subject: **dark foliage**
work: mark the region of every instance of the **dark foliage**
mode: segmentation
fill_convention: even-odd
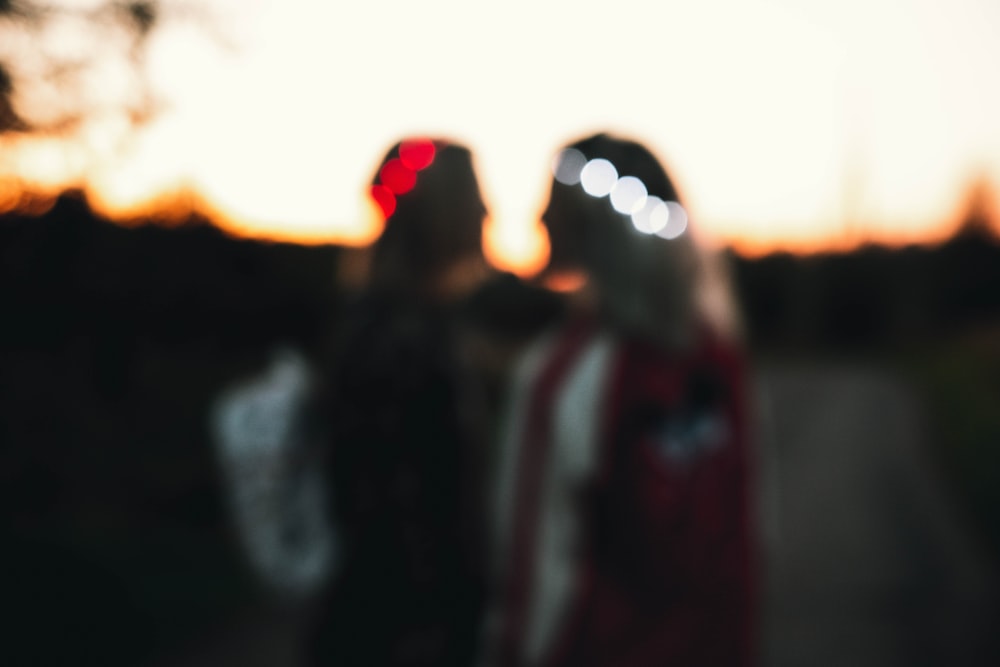
[[[993,236],[963,234],[938,247],[911,246],[896,250],[871,245],[850,253],[813,255],[802,258],[778,253],[754,260],[733,256],[735,281],[754,347],[773,350],[792,348],[861,350],[885,348],[890,345],[925,342],[1000,320],[1000,245]]]
[[[238,241],[199,221],[173,229],[151,226],[129,229],[95,218],[82,199],[68,194],[39,219],[10,215],[0,219],[0,402],[0,498],[4,514],[2,538],[7,556],[22,566],[4,569],[2,586],[8,608],[19,610],[14,643],[4,648],[5,655],[29,654],[45,664],[138,664],[151,655],[168,652],[202,634],[252,597],[253,588],[229,535],[207,428],[208,407],[223,388],[263,364],[273,344],[290,342],[310,351],[319,348],[336,304],[333,278],[338,249]],[[51,642],[54,633],[67,641]]]
[[[228,531],[207,429],[207,409],[222,389],[263,365],[273,345],[289,341],[318,357],[338,325],[339,295],[333,282],[341,250],[332,246],[308,247],[233,239],[198,218],[172,228],[150,225],[128,229],[97,218],[80,197],[69,194],[39,218],[12,214],[0,217],[0,445],[0,497],[5,517],[2,536],[8,557],[20,566],[3,570],[5,598],[22,612],[12,652],[50,650],[46,664],[78,664],[81,656],[100,664],[136,664],[204,634],[253,596],[253,588]],[[853,253],[796,257],[781,253],[754,260],[733,256],[736,283],[755,351],[883,350],[910,341],[932,341],[1000,319],[1000,247],[991,235],[965,233],[940,247],[865,248]],[[511,321],[530,323],[550,313],[555,306],[516,287],[500,285],[469,310],[510,313],[485,327],[507,326],[515,339],[521,332]],[[65,632],[67,643],[42,643],[53,631]]]

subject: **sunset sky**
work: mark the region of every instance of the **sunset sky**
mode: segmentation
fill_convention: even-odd
[[[935,239],[948,232],[971,180],[984,176],[1000,184],[1000,3],[983,0],[842,0],[562,1],[311,2],[307,0],[215,0],[208,2],[167,2],[135,68],[121,64],[122,54],[72,21],[55,34],[0,36],[0,56],[28,68],[32,51],[84,53],[102,46],[85,89],[89,119],[70,141],[8,142],[0,149],[0,172],[43,183],[83,181],[101,208],[120,213],[177,188],[192,187],[228,227],[247,234],[296,239],[363,242],[378,232],[364,189],[385,149],[405,133],[446,135],[473,147],[492,214],[491,240],[508,257],[526,257],[539,244],[535,232],[553,154],[563,142],[605,127],[644,141],[656,150],[680,186],[694,225],[709,237],[755,250],[780,247],[802,249],[867,239],[895,242]],[[119,109],[137,94],[140,79],[163,109],[134,136]],[[15,100],[24,116],[45,112],[54,93],[31,89]],[[100,0],[61,2],[75,8],[101,5]]]

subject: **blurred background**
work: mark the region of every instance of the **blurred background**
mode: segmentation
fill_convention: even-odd
[[[538,222],[554,150],[582,134],[608,128],[654,146],[679,184],[698,239],[727,256],[751,356],[758,417],[758,510],[765,569],[761,662],[767,665],[987,665],[1000,656],[1000,319],[1000,41],[1000,7],[988,0],[813,2],[509,2],[484,6],[453,2],[323,5],[309,2],[0,0],[0,489],[3,499],[3,598],[16,620],[5,664],[186,664],[293,665],[309,605],[273,599],[253,579],[228,520],[208,427],[211,402],[228,386],[264,368],[274,347],[287,344],[319,356],[336,327],[344,276],[381,228],[364,188],[386,147],[411,132],[450,135],[473,146],[490,209],[484,249],[495,266],[529,277],[544,265],[548,243]]]

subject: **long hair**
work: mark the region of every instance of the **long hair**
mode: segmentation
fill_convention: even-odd
[[[599,304],[606,318],[615,326],[651,339],[669,348],[684,348],[693,341],[698,318],[696,292],[701,270],[698,252],[689,232],[669,239],[637,230],[630,215],[616,211],[609,198],[588,195],[576,178],[565,184],[557,178],[553,182],[546,223],[550,232],[553,260],[577,265],[587,273],[598,294]],[[641,180],[649,195],[677,205],[679,198],[676,188],[659,161],[642,144],[601,133],[572,143],[563,150],[576,150],[587,160],[603,159],[611,163],[620,177],[631,176]]]
[[[470,151],[462,145],[450,141],[421,139],[424,145],[433,146],[431,162],[416,172],[415,185],[407,191],[392,196],[392,206],[383,208],[387,213],[385,229],[374,247],[371,274],[372,284],[383,289],[409,290],[424,287],[439,273],[458,262],[481,253],[482,222],[486,212],[482,199]],[[394,145],[382,160],[372,182],[373,192],[384,185],[387,164],[400,159],[401,148],[408,143],[404,140]]]

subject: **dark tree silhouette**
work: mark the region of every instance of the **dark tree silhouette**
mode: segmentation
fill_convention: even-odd
[[[137,0],[133,2],[110,1],[85,9],[54,5],[30,0],[0,0],[0,43],[6,47],[0,50],[0,117],[0,132],[71,132],[93,113],[84,94],[83,78],[108,49],[121,49],[114,56],[130,61],[138,93],[133,100],[121,101],[122,110],[133,123],[138,124],[152,117],[158,105],[144,77],[143,66],[146,40],[159,22],[160,6],[155,0]],[[39,36],[57,20],[77,19],[105,52],[89,54],[83,57],[55,53],[46,49]],[[53,87],[58,97],[58,105],[46,104],[44,116],[36,117],[18,106],[18,98],[42,87]],[[111,39],[123,32],[126,37],[124,41]]]
[[[129,227],[113,224],[92,211],[81,193],[69,191],[36,216],[13,211],[0,215],[0,387],[0,531],[6,567],[0,569],[0,589],[15,618],[3,651],[3,664],[138,666],[170,654],[223,624],[257,594],[229,534],[209,437],[207,408],[222,389],[260,366],[277,343],[289,343],[308,351],[321,350],[337,312],[336,269],[340,249],[232,239],[197,217],[170,229],[156,225]]]
[[[14,109],[11,103],[11,97],[13,90],[12,79],[4,66],[0,63],[0,134],[12,131],[24,131],[27,127],[26,123],[22,120]]]
[[[151,36],[169,22],[181,21],[194,24],[223,48],[232,48],[218,19],[194,2],[165,4],[158,0],[106,0],[88,8],[53,4],[40,0],[0,0],[0,133],[23,132],[70,135],[95,114],[116,110],[134,127],[150,122],[164,106],[147,77],[146,56]],[[88,83],[87,78],[100,63],[109,58],[128,64],[133,80],[132,88],[123,99],[106,97],[111,94]],[[90,41],[86,54],[68,54],[52,48],[43,37],[56,22],[75,22]],[[32,95],[45,95],[43,103],[25,104],[24,100]]]

